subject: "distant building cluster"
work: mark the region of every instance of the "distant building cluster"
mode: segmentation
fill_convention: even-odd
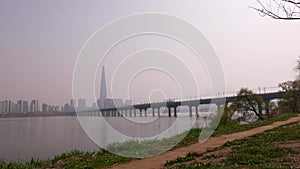
[[[5,101],[0,101],[0,114],[15,113],[19,113],[38,112],[56,112],[60,111],[60,110],[59,106],[51,106],[46,104],[42,104],[42,108],[41,110],[40,103],[38,100],[31,100],[30,102],[23,100],[18,100],[16,103],[10,100],[3,100]]]
[[[102,100],[104,101],[103,102],[102,104],[99,98],[98,103],[98,104],[100,108],[106,108],[119,107],[128,106],[132,104],[132,101],[130,100],[124,100],[120,98],[106,98]]]
[[[100,108],[105,108],[120,107],[132,105],[132,101],[130,100],[124,100],[120,98],[108,98],[107,95],[106,90],[106,86],[105,71],[103,66],[102,71],[102,73],[100,91],[100,97],[97,101],[97,103],[93,103],[92,106],[87,106],[86,99],[82,98],[78,99],[78,101],[74,100],[76,99],[71,99],[70,102],[66,103],[62,106],[55,106],[44,103],[41,104],[39,100],[31,100],[30,102],[23,100],[19,100],[15,103],[10,100],[0,101],[0,114],[15,113],[25,113],[32,112],[30,113],[39,112],[46,112],[44,113],[53,112],[75,112],[75,109],[79,111],[82,110],[94,110]]]
[[[98,105],[95,103],[90,106],[87,106],[86,99],[82,98],[81,98],[77,100],[71,99],[69,103],[66,103],[62,106],[49,105],[45,103],[41,104],[39,100],[30,100],[32,101],[19,100],[16,102],[9,100],[0,101],[0,114],[17,113],[29,113],[42,112],[46,113],[57,112],[75,112],[75,108],[80,111],[81,110],[93,110],[97,109],[100,103],[98,99]],[[115,99],[111,99],[105,98],[107,99],[103,99],[103,103],[101,103],[101,108],[119,107],[131,105],[131,100]]]

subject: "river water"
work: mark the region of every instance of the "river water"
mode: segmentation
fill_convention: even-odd
[[[99,150],[99,146],[90,139],[81,125],[77,117],[73,116],[62,116],[58,117],[35,117],[13,118],[4,118],[0,119],[0,160],[8,162],[11,161],[27,161],[32,158],[37,159],[44,159],[51,158],[64,152],[68,152],[73,150],[90,151],[95,151]],[[148,133],[144,129],[140,128],[136,130],[133,130],[132,126],[128,125],[123,125],[124,120],[120,119],[117,117],[112,117],[106,120],[116,122],[115,128],[123,131],[120,132],[126,133],[126,131],[133,131],[126,134],[134,133],[138,136],[143,136],[143,133]],[[148,130],[155,134],[159,132],[174,123],[175,118],[161,117],[153,125],[160,127],[153,127]],[[194,127],[201,127],[204,123],[203,118],[189,117],[184,117],[185,121],[190,123],[194,121]],[[93,124],[94,123],[99,123],[93,119],[83,120],[83,123]],[[179,122],[176,127],[186,126],[183,122]],[[151,120],[151,117],[143,117],[146,118]],[[145,129],[150,127],[145,126]],[[115,139],[110,139],[109,142]],[[96,132],[98,129],[94,128]],[[184,121],[183,119],[178,121]]]

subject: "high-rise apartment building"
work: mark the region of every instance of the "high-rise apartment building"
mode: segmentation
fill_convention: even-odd
[[[17,103],[17,112],[22,113],[23,111],[23,104],[22,100],[18,100]]]
[[[3,103],[4,102],[0,101],[0,114],[3,114]]]
[[[39,101],[37,100],[32,100],[30,104],[30,112],[39,112],[40,108],[39,110]]]
[[[47,104],[43,103],[42,106],[42,112],[46,112],[45,113],[49,111],[48,107],[49,109],[49,106]]]
[[[3,113],[6,114],[6,113],[10,113],[14,110],[13,109],[12,101],[8,100],[4,100],[6,101],[3,101],[3,106],[2,110],[3,108]]]
[[[70,102],[70,106],[73,108],[77,107],[76,106],[76,100],[75,99],[71,99]]]
[[[28,103],[28,101],[23,101],[23,113],[25,113],[29,112]]]
[[[80,110],[84,110],[86,107],[86,100],[84,98],[80,98],[79,100],[78,98],[78,109]]]

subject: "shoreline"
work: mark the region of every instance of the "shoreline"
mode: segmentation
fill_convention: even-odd
[[[61,112],[46,113],[42,112],[36,112],[32,113],[11,113],[3,115],[4,114],[0,115],[0,119],[11,118],[18,118],[35,117],[48,117],[65,116],[77,116],[76,112],[67,112],[69,113]]]
[[[130,161],[135,158],[130,158],[118,156],[114,154],[109,153],[108,151],[99,149],[99,151],[90,152],[90,151],[85,152],[73,150],[75,151],[64,152],[52,158],[44,159],[33,159],[30,161],[14,161],[8,162],[0,161],[0,166],[6,166],[10,164],[12,165],[25,166],[31,165],[42,166],[53,166],[60,165],[59,163],[55,163],[62,160],[65,161],[66,165],[73,165],[74,161],[72,160],[75,158],[79,158],[88,159],[89,163],[84,165],[99,165],[106,168],[116,164],[125,163]],[[249,130],[254,128],[263,126],[271,124],[277,121],[284,121],[292,117],[299,116],[295,113],[286,113],[288,114],[283,114],[273,118],[267,120],[263,122],[256,122],[249,124],[243,125],[237,124],[225,125],[230,128],[224,127],[226,126],[221,125],[219,129],[216,130],[213,137],[222,135],[223,134],[227,134],[232,133]],[[169,151],[171,151],[188,146],[197,142],[200,130],[198,129],[192,129],[180,143],[172,149]],[[127,143],[120,143],[116,145],[121,148]],[[100,159],[105,160],[103,165],[98,163]],[[141,141],[141,148],[145,147]],[[79,166],[84,164],[78,163]]]

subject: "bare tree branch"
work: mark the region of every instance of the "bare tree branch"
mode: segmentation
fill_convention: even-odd
[[[270,17],[274,19],[289,20],[300,20],[300,0],[268,0],[268,2],[267,3],[263,3],[261,0],[257,0],[259,7],[253,7],[251,6],[249,7],[255,10],[259,13],[259,15],[263,17],[266,16]]]

